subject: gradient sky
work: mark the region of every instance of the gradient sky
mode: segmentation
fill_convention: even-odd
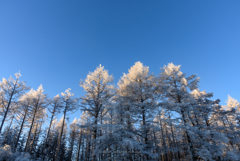
[[[240,0],[211,0],[147,0],[73,0],[69,1],[63,0],[2,0],[0,5],[0,77],[7,78],[20,70],[22,75],[21,80],[27,81],[28,85],[35,89],[41,84],[50,97],[52,97],[68,88],[78,97],[84,94],[83,90],[78,84],[80,79],[85,79],[89,71],[93,71],[101,63],[115,78],[116,84],[123,73],[127,73],[129,68],[137,61],[141,61],[145,65],[150,67],[150,71],[157,75],[161,71],[158,69],[171,62],[182,67],[182,71],[188,74],[197,74],[200,78],[200,89],[209,92],[214,92],[214,99],[219,98],[224,105],[229,94],[240,102]],[[79,117],[79,111],[70,118]]]

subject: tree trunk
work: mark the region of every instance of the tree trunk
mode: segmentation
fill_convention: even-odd
[[[26,118],[27,112],[26,110],[24,116],[24,117],[21,125],[19,133],[17,139],[14,149],[14,153],[16,151],[18,142],[21,134],[24,123]]]
[[[61,141],[64,128],[65,118],[66,113],[66,109],[65,108],[64,115],[63,122],[62,126],[59,140],[58,145],[57,152],[55,157],[55,161],[58,161],[58,156],[61,144]]]
[[[12,98],[15,91],[18,80],[19,79],[17,79],[14,85],[14,87],[9,100],[8,103],[7,108],[2,121],[0,128],[0,133],[1,133],[3,125],[7,115],[9,108],[11,104]]]
[[[51,128],[54,115],[54,112],[51,117],[50,124],[49,126],[47,135],[46,140],[44,144],[43,150],[42,151],[42,155],[44,152],[43,159],[44,160],[47,152],[44,151],[46,147],[47,144],[48,146],[48,139],[50,132],[50,130]]]
[[[35,119],[36,114],[38,109],[38,105],[39,101],[38,101],[35,107],[34,114],[30,128],[28,135],[28,137],[25,147],[24,151],[26,152],[27,150],[28,142],[29,142],[32,129]]]
[[[76,132],[74,127],[72,135],[71,141],[70,145],[71,143],[70,152],[69,161],[71,161],[73,149],[75,139],[76,135]]]
[[[14,116],[12,116],[12,117],[9,128],[8,127],[7,134],[5,136],[3,144],[5,144],[7,139],[8,134],[11,127]]]
[[[78,145],[79,143],[78,148],[77,157],[76,161],[79,161],[79,158],[81,145],[82,133],[80,132],[79,142]]]
[[[30,153],[32,156],[32,150],[35,139],[37,134],[37,130],[39,122],[38,120],[36,127],[36,128],[33,139],[30,149]]]

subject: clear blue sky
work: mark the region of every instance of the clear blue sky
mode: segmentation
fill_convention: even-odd
[[[70,87],[77,97],[83,95],[83,89],[78,84],[80,79],[85,79],[88,73],[101,64],[115,77],[115,83],[138,60],[150,67],[150,71],[156,74],[160,72],[159,68],[171,62],[178,65],[182,65],[182,71],[188,74],[197,74],[201,77],[200,89],[209,92],[214,92],[214,98],[220,98],[224,105],[228,94],[240,101],[240,28],[240,0],[211,0],[180,0],[143,0],[73,0],[69,1],[63,0],[8,0],[0,1],[0,77],[8,77],[20,70],[22,75],[21,80],[27,81],[28,85],[35,89],[41,84],[50,98]],[[79,111],[72,117],[79,116]]]

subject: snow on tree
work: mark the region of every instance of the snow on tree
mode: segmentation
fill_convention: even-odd
[[[6,144],[7,145],[5,145],[2,147],[0,147],[0,160],[3,161],[9,159],[12,154],[12,151],[10,146]]]
[[[20,72],[19,72],[15,74],[16,78],[16,80],[14,79],[10,76],[10,77],[8,80],[4,78],[3,78],[1,83],[0,81],[0,102],[2,109],[2,113],[4,114],[3,119],[1,123],[0,129],[0,133],[1,133],[4,123],[8,113],[12,106],[12,104],[15,104],[17,100],[25,91],[29,89],[30,88],[26,86],[25,82],[21,81],[19,81],[20,76],[21,76]]]
[[[113,82],[113,76],[109,75],[107,70],[105,70],[103,66],[99,65],[95,71],[88,74],[87,77],[84,81],[80,80],[80,86],[84,89],[86,93],[85,95],[81,97],[81,107],[82,111],[87,112],[89,116],[93,118],[93,122],[91,124],[93,131],[93,141],[96,141],[97,136],[99,131],[101,136],[101,130],[99,130],[99,124],[102,124],[103,117],[106,115],[107,111],[106,109],[112,98],[114,94],[114,86],[110,84]]]
[[[43,149],[43,153],[45,154],[43,157],[43,161],[45,157],[48,152],[47,153],[48,146],[49,148],[49,137],[52,125],[53,122],[56,116],[61,113],[62,107],[63,109],[63,104],[60,96],[58,95],[60,94],[56,95],[53,99],[54,100],[51,100],[49,108],[48,106],[48,110],[51,114],[51,117],[49,125],[47,132],[47,134]],[[45,149],[46,147],[47,149]]]
[[[200,92],[197,87],[198,87],[199,78],[197,78],[195,74],[188,77],[180,71],[180,66],[176,66],[171,63],[162,68],[162,72],[159,79],[160,83],[164,86],[162,87],[164,101],[158,104],[163,108],[171,112],[175,112],[178,117],[178,128],[182,129],[185,133],[187,141],[187,145],[189,149],[190,159],[192,160],[196,160],[200,158],[206,160],[212,160],[216,159],[223,154],[224,147],[223,143],[226,143],[227,140],[225,136],[220,133],[212,128],[209,124],[209,118],[212,112],[212,108],[218,107],[218,100],[212,102],[209,98],[213,95],[204,92]],[[216,148],[219,150],[214,151]]]
[[[58,155],[59,153],[60,147],[61,145],[62,137],[64,129],[65,122],[66,116],[68,113],[72,113],[77,110],[78,106],[77,102],[78,100],[72,96],[74,96],[74,94],[69,91],[72,89],[68,88],[64,93],[61,93],[62,97],[61,100],[62,98],[62,106],[60,107],[63,107],[63,122],[61,128],[61,130],[58,141],[58,146],[55,158],[56,161],[60,160],[59,159]]]
[[[68,160],[72,160],[73,153],[74,149],[75,142],[77,137],[78,126],[78,122],[76,118],[75,118],[71,124],[70,125],[70,130],[69,141],[69,145],[67,157]]]
[[[32,90],[28,93],[28,94],[30,98],[30,106],[32,107],[31,114],[30,128],[28,134],[27,140],[24,151],[28,151],[28,149],[27,149],[30,144],[30,140],[33,126],[34,126],[34,124],[37,119],[37,115],[44,111],[43,108],[44,110],[47,106],[49,102],[49,101],[46,94],[43,94],[44,91],[42,86],[41,84],[37,90],[30,89]]]
[[[149,136],[148,136],[155,113],[155,110],[157,106],[156,102],[158,98],[158,96],[156,92],[157,91],[156,80],[153,74],[149,74],[149,67],[144,66],[141,62],[136,62],[129,70],[128,74],[124,74],[124,75],[121,79],[118,84],[119,85],[120,95],[124,97],[131,109],[130,111],[132,111],[139,127],[136,132],[140,134],[142,140],[146,147],[143,149],[142,154],[146,153],[146,158],[147,160],[154,156],[151,152],[151,145],[149,141]]]
[[[31,107],[32,99],[32,94],[31,96],[32,91],[29,92],[21,96],[18,101],[19,103],[19,107],[21,112],[19,113],[18,118],[18,119],[20,123],[20,128],[16,139],[17,139],[15,144],[14,142],[14,149],[13,147],[14,152],[16,151],[20,137],[22,133],[24,126],[24,125],[29,118],[31,114],[32,106]]]
[[[220,105],[220,100],[212,100],[213,94],[198,90],[199,78],[195,75],[188,76],[180,71],[180,67],[171,63],[163,67],[159,76],[155,76],[149,72],[149,67],[145,66],[140,62],[136,62],[121,78],[118,83],[118,89],[113,86],[113,78],[103,66],[98,66],[95,71],[88,74],[86,79],[79,84],[86,93],[82,96],[80,105],[82,112],[80,120],[75,119],[69,126],[68,115],[76,111],[78,107],[78,101],[68,89],[63,93],[50,100],[44,92],[42,86],[35,90],[24,93],[28,88],[25,83],[19,81],[20,73],[16,73],[16,78],[3,79],[0,83],[0,114],[2,118],[0,129],[0,160],[31,161],[43,160],[48,161],[69,160],[84,161],[122,160],[128,161],[159,160],[240,160],[240,103],[235,99],[229,96],[225,106]],[[56,115],[63,114],[62,118],[57,122]],[[45,121],[49,116],[49,122]],[[47,116],[47,106],[49,112]]]

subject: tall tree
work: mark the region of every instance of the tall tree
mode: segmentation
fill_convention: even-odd
[[[129,69],[129,73],[124,75],[121,79],[118,84],[119,86],[120,94],[124,99],[125,97],[124,101],[127,102],[129,107],[131,108],[135,118],[137,119],[137,123],[139,127],[136,132],[139,133],[143,142],[145,147],[142,152],[143,154],[145,153],[146,160],[150,159],[150,157],[154,157],[154,154],[151,154],[151,146],[149,142],[148,135],[149,131],[154,118],[155,112],[157,105],[156,103],[158,98],[156,82],[156,80],[153,74],[149,74],[149,67],[144,66],[141,62],[137,62]]]
[[[20,128],[16,139],[17,139],[15,144],[14,145],[14,151],[16,151],[20,137],[22,133],[24,126],[25,122],[29,119],[30,112],[32,107],[31,104],[32,100],[31,91],[21,96],[18,101],[19,103],[20,112],[18,116],[18,119],[20,124]]]
[[[85,95],[81,97],[81,103],[82,111],[86,112],[90,115],[89,116],[93,118],[92,126],[93,132],[93,141],[95,141],[97,137],[99,124],[103,123],[101,122],[102,118],[107,114],[106,108],[110,102],[110,101],[114,94],[114,86],[110,84],[113,82],[113,76],[109,75],[107,70],[105,70],[103,66],[99,65],[95,71],[94,72],[90,72],[87,77],[84,81],[80,80],[80,86],[83,87],[86,93]],[[96,158],[96,156],[93,157]],[[93,149],[94,151],[94,146]]]
[[[55,158],[56,161],[60,160],[58,156],[61,144],[61,143],[63,132],[65,121],[65,120],[67,113],[71,113],[77,110],[78,106],[78,101],[77,103],[78,99],[74,98],[74,94],[69,91],[72,89],[68,88],[69,89],[65,90],[65,93],[61,93],[62,97],[62,107],[64,107],[63,110],[63,122],[61,128],[61,130],[58,141],[58,146]]]
[[[19,72],[15,74],[16,78],[16,80],[14,80],[10,75],[10,78],[8,80],[4,78],[3,78],[1,83],[0,81],[0,87],[1,91],[0,92],[1,106],[5,107],[4,108],[4,114],[3,119],[1,123],[0,129],[0,133],[1,133],[5,120],[10,109],[12,103],[15,103],[20,96],[27,90],[30,88],[26,86],[25,82],[21,81],[19,81],[20,76],[21,76],[20,72]]]
[[[31,113],[32,117],[30,118],[32,118],[30,122],[30,128],[28,134],[27,141],[25,146],[25,150],[24,151],[26,152],[29,145],[29,143],[33,126],[36,120],[38,113],[39,113],[43,112],[43,108],[44,110],[47,106],[49,102],[49,101],[46,94],[43,94],[44,91],[42,85],[40,85],[38,89],[36,91],[32,89],[31,90],[29,93],[29,94],[31,98],[31,105],[32,109]]]
[[[162,86],[163,100],[160,104],[162,108],[174,114],[177,118],[176,120],[179,128],[184,131],[183,136],[186,136],[187,149],[189,149],[188,160],[196,160],[201,159],[205,160],[212,159],[218,159],[214,158],[220,154],[223,150],[222,145],[218,150],[218,154],[212,151],[215,145],[221,145],[221,138],[223,142],[227,139],[222,135],[217,132],[218,131],[211,130],[210,126],[208,122],[210,115],[215,111],[211,110],[218,106],[218,100],[212,102],[209,98],[213,95],[204,92],[200,92],[198,89],[199,78],[195,74],[188,77],[180,71],[180,66],[177,66],[171,63],[170,63],[162,68],[162,72],[159,79]]]
[[[51,102],[49,108],[48,106],[48,110],[51,114],[50,122],[49,125],[47,133],[46,139],[44,143],[43,150],[42,148],[43,152],[42,153],[46,154],[44,155],[43,156],[43,161],[48,152],[46,148],[46,145],[48,149],[49,145],[49,137],[53,121],[58,114],[62,112],[61,111],[63,107],[63,105],[61,97],[60,98],[59,94],[55,96]]]
[[[74,152],[74,147],[77,135],[78,128],[77,124],[77,120],[76,117],[70,125],[70,129],[69,142],[67,160],[71,161],[72,160],[73,150]]]

